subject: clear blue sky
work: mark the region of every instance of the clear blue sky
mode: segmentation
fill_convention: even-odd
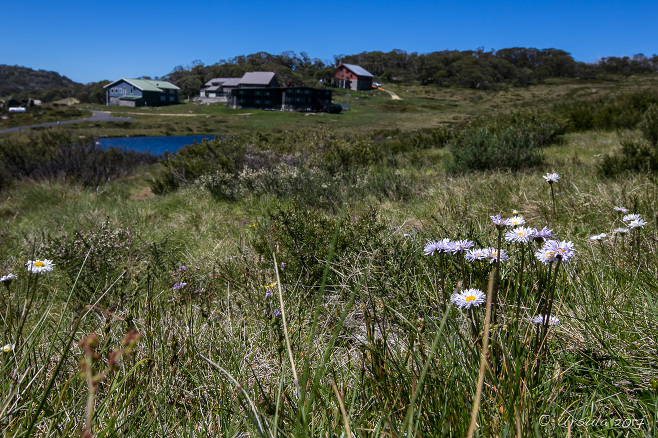
[[[311,57],[329,61],[336,55],[397,49],[421,53],[447,49],[468,50],[482,47],[486,50],[514,47],[554,48],[566,50],[578,61],[592,62],[604,56],[623,56],[642,53],[648,56],[658,53],[658,0],[497,1],[493,0],[465,1],[422,0],[401,2],[355,0],[345,1],[226,1],[190,0],[177,2],[169,0],[95,1],[1,0],[2,31],[0,42],[0,63],[55,71],[75,81],[85,83],[122,77],[163,76],[179,65],[187,66],[197,59],[210,66],[220,60],[263,51],[276,55],[284,51],[305,52]]]

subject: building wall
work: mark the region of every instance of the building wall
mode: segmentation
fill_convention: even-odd
[[[110,105],[137,106],[155,106],[168,105],[178,103],[178,90],[169,89],[165,89],[161,92],[143,91],[125,81],[121,81],[106,90],[107,104]],[[126,103],[127,101],[121,101],[120,98],[125,96],[134,96],[140,99],[130,104]]]
[[[319,110],[326,105],[331,105],[332,90],[316,89],[308,87],[292,87],[290,88],[241,88],[232,91],[227,100],[227,107],[235,109],[250,108],[270,108],[283,110],[304,109]]]
[[[350,89],[354,91],[361,90],[367,90],[372,89],[372,77],[362,76],[360,77],[345,67],[343,67],[335,72],[335,84],[341,88],[346,88],[345,83],[346,80],[351,80]]]
[[[107,103],[110,105],[120,105],[119,98],[130,95],[138,96],[142,97],[142,91],[135,87],[125,81],[121,81],[112,87],[107,90]]]

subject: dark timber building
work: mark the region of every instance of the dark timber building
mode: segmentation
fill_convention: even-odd
[[[325,89],[317,89],[309,87],[261,88],[251,87],[232,90],[228,97],[227,107],[235,109],[250,108],[286,110],[294,110],[319,111],[331,105],[332,95],[332,91]]]

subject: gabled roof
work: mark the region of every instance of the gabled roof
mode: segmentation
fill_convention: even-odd
[[[241,78],[229,78],[221,85],[224,87],[229,86],[233,86],[237,87],[239,84],[241,80]]]
[[[213,83],[219,83],[221,84],[230,79],[231,78],[214,78],[205,83],[205,86],[212,86]]]
[[[363,68],[357,65],[348,64],[344,63],[339,64],[339,69],[341,65],[345,67],[354,73],[358,76],[374,77],[374,76]]]
[[[268,85],[272,80],[275,76],[275,72],[247,72],[241,79],[239,83],[247,85]]]
[[[164,81],[145,80],[137,79],[130,79],[122,78],[107,85],[102,88],[108,88],[113,86],[123,81],[126,82],[143,91],[152,91],[159,92],[163,90],[168,89],[179,90],[180,88],[168,82]]]

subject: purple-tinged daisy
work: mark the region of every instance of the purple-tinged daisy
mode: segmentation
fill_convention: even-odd
[[[526,222],[524,218],[520,216],[514,216],[506,220],[508,226],[514,226],[516,227],[524,225]]]
[[[570,258],[575,255],[574,245],[572,242],[552,240],[548,240],[543,246],[535,255],[541,262],[545,263],[556,262],[559,258],[564,263],[568,262]]]
[[[560,323],[559,319],[555,316],[550,316],[547,318],[543,315],[536,315],[531,321],[535,324],[544,324],[545,319],[546,319],[546,323],[549,327],[550,326],[556,325]]]
[[[630,222],[636,220],[642,220],[641,215],[637,214],[627,214],[629,215],[625,215],[622,220],[625,222]]]
[[[0,282],[4,283],[7,282],[8,284],[12,281],[18,278],[17,277],[17,276],[12,273],[9,274],[5,276],[1,277],[0,278]]]
[[[648,223],[640,218],[631,221],[627,224],[630,229],[634,229],[639,227],[642,228]]]
[[[498,257],[498,253],[496,249],[497,248],[487,248],[488,256],[490,259],[490,264],[491,264],[495,263]],[[506,252],[505,250],[501,249],[500,252],[500,261],[502,262],[509,259],[509,257]]]
[[[468,240],[458,240],[460,241],[456,241],[452,242],[452,247],[448,250],[454,254],[461,253],[462,253],[466,250],[471,249],[474,245],[473,241]]]
[[[505,235],[505,240],[519,243],[526,243],[533,237],[536,231],[537,230],[531,229],[533,228],[519,227],[513,230],[509,230]]]
[[[187,271],[187,267],[183,265],[181,266],[179,266],[178,270],[179,272],[183,272]]]
[[[534,236],[535,240],[540,241],[549,240],[552,236],[552,229],[548,229],[547,227],[543,227],[542,230],[535,231]]]
[[[279,309],[275,309],[273,312],[273,316],[279,316],[281,315],[281,311]]]
[[[489,253],[488,249],[484,248],[486,249],[472,249],[467,251],[465,255],[465,259],[470,262],[474,262],[473,261],[486,259],[489,257]]]
[[[476,307],[485,302],[486,300],[486,295],[481,291],[477,289],[468,289],[458,293],[454,293],[451,297],[451,302],[455,303],[458,307],[467,309],[471,307]]]
[[[425,246],[423,251],[424,255],[434,255],[435,252],[441,252],[441,247],[440,242],[436,241],[429,241]]]
[[[550,184],[557,183],[560,177],[559,174],[555,173],[547,173],[543,178]]]
[[[508,225],[508,221],[504,219],[502,219],[500,215],[495,215],[490,217],[494,226],[501,227],[506,226]]]
[[[628,213],[628,209],[619,206],[615,206],[613,210],[621,214],[625,214]]]
[[[28,261],[26,265],[28,272],[32,273],[39,274],[52,271],[54,266],[51,260],[44,259],[46,260],[36,260],[32,261],[32,260]]]

